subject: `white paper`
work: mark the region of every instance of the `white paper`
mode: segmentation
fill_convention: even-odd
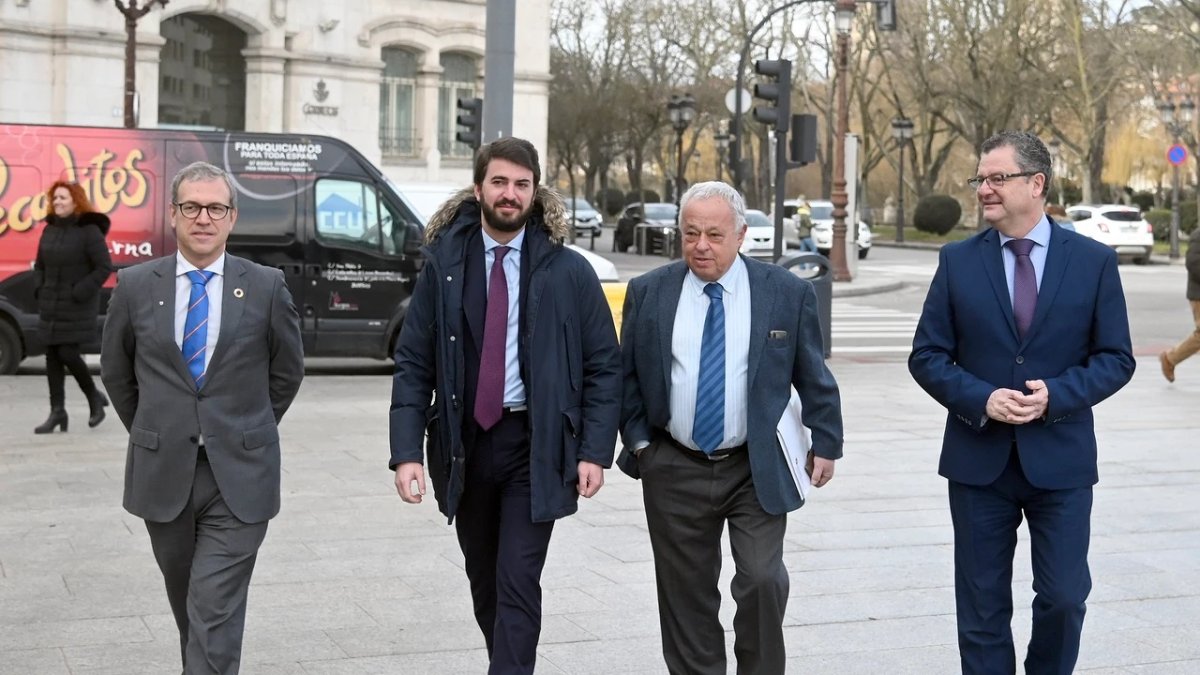
[[[777,426],[777,437],[790,473],[803,501],[807,501],[811,486],[811,479],[806,467],[809,453],[812,447],[811,430],[804,426],[802,419],[802,405],[796,390],[792,386],[790,399]]]

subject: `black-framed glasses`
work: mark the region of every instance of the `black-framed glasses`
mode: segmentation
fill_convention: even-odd
[[[973,189],[978,190],[985,182],[994,189],[1002,188],[1009,180],[1016,178],[1033,176],[1042,172],[1032,171],[1008,173],[998,173],[985,176],[976,176],[971,178],[966,181],[969,187]]]
[[[184,217],[191,219],[197,218],[202,210],[207,212],[210,219],[216,221],[221,220],[227,216],[232,209],[229,205],[217,203],[204,205],[193,202],[186,202],[182,203],[174,203]]]

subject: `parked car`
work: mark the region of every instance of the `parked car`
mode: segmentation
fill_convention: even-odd
[[[830,201],[822,200],[814,200],[809,202],[811,209],[810,217],[811,221],[811,234],[815,247],[820,254],[828,257],[832,248],[833,234],[833,206]],[[857,230],[858,259],[864,259],[868,256],[872,241],[872,233],[870,227],[864,222],[859,220]]]
[[[566,205],[568,212],[573,212],[575,233],[576,237],[583,236],[600,237],[602,227],[602,218],[599,212],[584,198],[567,198]]]
[[[1104,204],[1098,205],[1081,205],[1069,206],[1067,213],[1074,225],[1077,233],[1084,235],[1114,249],[1119,256],[1129,258],[1138,264],[1145,264],[1149,262],[1154,243],[1152,225],[1143,218],[1138,207],[1132,206]]]
[[[751,257],[773,259],[775,235],[774,222],[761,210],[746,210],[746,217],[747,230],[740,249],[741,253]]]
[[[614,243],[615,249],[624,252],[632,245],[639,254],[653,253],[667,255],[671,254],[670,248],[677,238],[677,207],[670,203],[639,203],[628,204],[618,222]]]

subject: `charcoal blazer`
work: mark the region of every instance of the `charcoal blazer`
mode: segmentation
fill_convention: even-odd
[[[751,326],[747,378],[747,442],[753,482],[761,507],[773,516],[794,510],[803,505],[776,438],[776,428],[790,398],[790,387],[795,387],[802,401],[804,422],[812,430],[815,455],[833,460],[842,457],[843,432],[838,385],[825,363],[815,290],[809,282],[780,267],[743,257],[749,281],[751,301]],[[671,343],[676,312],[688,267],[679,260],[631,280],[627,289],[622,322],[623,399],[621,432],[624,446],[617,465],[630,476],[639,477],[633,450],[667,428],[670,418]]]

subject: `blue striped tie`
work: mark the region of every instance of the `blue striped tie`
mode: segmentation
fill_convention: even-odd
[[[188,368],[193,377],[197,390],[203,386],[207,344],[207,327],[209,315],[209,305],[206,286],[215,273],[210,271],[191,270],[186,273],[192,283],[184,328],[182,346],[182,353]]]
[[[711,301],[705,319],[700,355],[695,417],[693,427],[692,439],[701,450],[709,454],[716,450],[724,438],[725,378],[725,321],[722,298],[723,287],[716,282],[705,285],[704,291]]]

